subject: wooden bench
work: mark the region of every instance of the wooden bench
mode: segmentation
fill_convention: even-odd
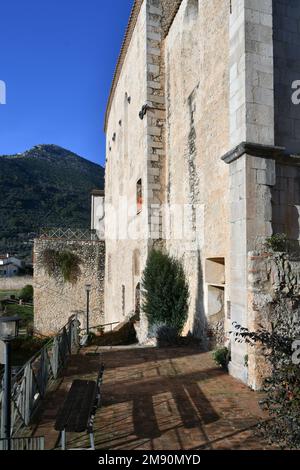
[[[95,450],[94,436],[93,429],[93,425],[97,409],[101,403],[101,386],[103,378],[104,366],[102,365],[98,376],[97,381],[78,380],[73,381],[72,385],[64,403],[57,416],[55,426],[55,430],[61,432],[61,444],[62,450],[67,450],[67,432],[76,433],[80,433],[87,432],[90,437],[91,450]]]

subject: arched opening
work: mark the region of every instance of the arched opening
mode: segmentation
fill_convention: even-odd
[[[133,255],[133,275],[139,277],[140,275],[140,253],[138,249],[135,249]]]

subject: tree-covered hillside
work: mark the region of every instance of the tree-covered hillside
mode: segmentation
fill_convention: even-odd
[[[90,194],[93,189],[104,189],[104,168],[88,161],[69,151],[54,145],[39,145],[21,154],[0,157],[0,253],[7,252],[30,256],[31,248],[30,241],[41,227],[57,227],[90,228]]]

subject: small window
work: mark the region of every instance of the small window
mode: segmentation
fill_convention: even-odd
[[[139,213],[142,211],[143,203],[142,186],[142,179],[138,180],[136,190],[137,208],[137,213]]]
[[[139,250],[134,250],[133,257],[133,272],[134,276],[140,276],[140,254]]]
[[[205,268],[205,279],[207,283],[214,285],[225,285],[225,258],[210,258],[206,259]]]
[[[124,285],[122,285],[122,313],[124,317],[125,315],[125,300],[126,290]]]
[[[184,18],[187,23],[192,22],[196,20],[198,15],[199,6],[198,4],[198,0],[188,0],[185,12],[185,16]]]

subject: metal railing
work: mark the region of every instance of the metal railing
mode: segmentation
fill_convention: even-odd
[[[103,324],[89,327],[89,332],[93,332],[100,333],[100,332],[107,333],[107,328],[109,328],[109,332],[112,332],[114,326],[120,325],[120,322],[113,322],[111,323]],[[85,329],[81,329],[81,332],[86,333],[86,327]]]
[[[97,230],[83,229],[61,228],[42,228],[39,233],[40,238],[51,239],[55,239],[73,241],[98,241],[99,239],[97,235]]]
[[[9,446],[9,442],[10,444],[10,450],[22,451],[25,450],[33,451],[38,450],[44,450],[45,448],[45,438],[43,437],[30,437],[28,438],[13,438],[8,441],[7,439],[0,439],[0,450],[8,450]]]
[[[12,437],[17,436],[31,423],[33,416],[37,410],[49,387],[58,377],[60,372],[64,367],[69,356],[78,351],[79,343],[79,323],[75,314],[55,337],[48,342],[39,352],[28,361],[12,379],[12,412],[11,433]],[[1,386],[0,395],[0,426],[1,436],[4,436],[4,417],[3,392]]]

